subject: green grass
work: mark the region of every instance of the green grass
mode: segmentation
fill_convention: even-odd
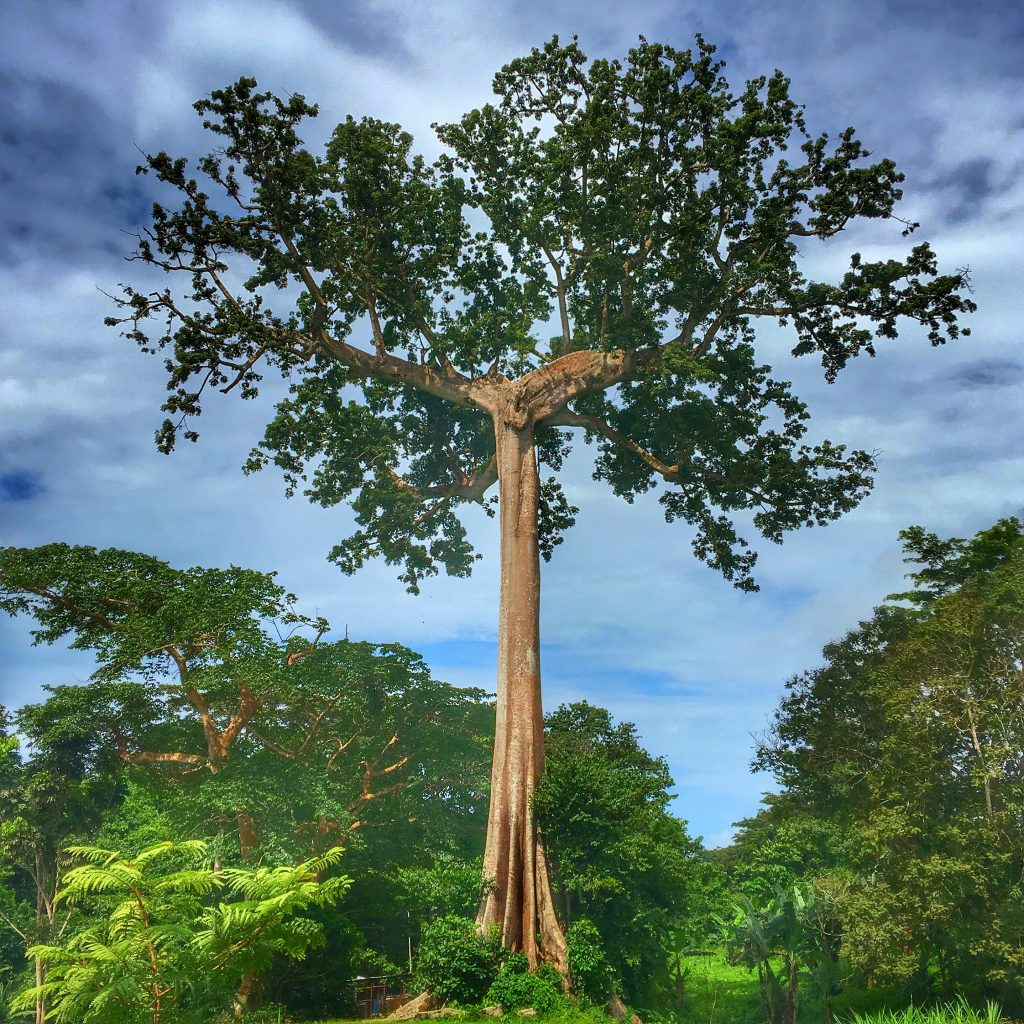
[[[600,1010],[582,1010],[576,1007],[569,1007],[541,1018],[544,1024],[608,1024],[609,1018]],[[462,1017],[442,1018],[440,1024],[447,1020],[454,1024],[496,1024],[495,1018],[487,1018],[476,1015],[468,1009]],[[331,1019],[314,1022],[308,1024],[366,1024],[365,1020],[356,1021],[337,1019]],[[504,1018],[505,1022],[514,1021],[518,1024],[525,1024],[525,1020],[519,1018],[513,1013]],[[496,1021],[500,1024],[501,1018]]]
[[[1000,1024],[1000,1011],[998,1005],[990,1001],[982,1011],[976,1010],[961,997],[956,1001],[924,1008],[912,1006],[897,1010],[885,1009],[867,1013],[851,1013],[838,1024]]]
[[[757,975],[743,967],[728,964],[722,955],[687,957],[684,999],[678,1015],[683,1024],[760,1024],[762,1017]]]

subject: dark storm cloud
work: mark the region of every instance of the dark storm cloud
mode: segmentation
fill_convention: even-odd
[[[1024,362],[1008,358],[980,360],[970,365],[961,368],[951,377],[954,385],[971,390],[1018,386],[1024,381]]]
[[[993,199],[1010,193],[1019,182],[1019,175],[1012,173],[1003,173],[993,158],[979,155],[931,177],[926,184],[926,188],[939,194],[944,202],[944,220],[952,226],[968,222],[986,212],[986,206]]]
[[[304,2],[299,5],[315,26],[343,47],[361,53],[370,55],[394,64],[407,65],[411,62],[418,63],[418,58],[413,50],[407,46],[396,23],[397,19],[382,16],[379,10],[364,0],[354,0],[348,3],[338,3],[331,0],[317,0],[317,2]]]
[[[7,502],[25,502],[30,501],[44,494],[46,490],[40,474],[34,471],[24,470],[15,470],[0,474],[0,501]]]
[[[983,355],[974,359],[964,359],[948,370],[925,377],[910,372],[904,379],[893,380],[892,388],[879,396],[864,396],[859,408],[871,408],[881,411],[883,403],[890,401],[893,393],[898,394],[905,410],[912,410],[915,405],[940,412],[952,401],[974,403],[985,398],[984,393],[996,389],[1018,387],[1024,380],[1024,362],[1011,356],[995,357]]]
[[[80,89],[43,78],[17,78],[9,74],[0,76],[0,109],[4,110],[0,144],[0,163],[5,181],[0,197],[0,262],[12,264],[38,255],[49,263],[79,264],[96,252],[120,253],[126,248],[123,230],[139,227],[147,216],[150,205],[140,183],[130,175],[132,158],[139,156],[126,141],[126,126],[113,121],[96,99]]]

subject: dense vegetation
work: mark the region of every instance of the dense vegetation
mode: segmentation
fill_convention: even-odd
[[[414,653],[398,645],[324,641],[327,623],[306,619],[274,578],[243,570],[178,569],[139,553],[54,546],[0,550],[0,607],[34,617],[39,643],[65,638],[96,655],[96,671],[88,684],[52,687],[43,702],[3,715],[0,769],[0,942],[8,1016],[37,1001],[66,1021],[194,1021],[276,1005],[300,1020],[353,1013],[353,978],[407,971],[410,947],[415,982],[458,1004],[489,1003],[569,1015],[561,984],[475,929],[493,708],[485,693],[441,684]],[[725,850],[706,851],[672,812],[671,780],[664,761],[645,752],[633,727],[586,703],[563,706],[547,716],[548,767],[533,801],[549,850],[580,1005],[602,1006],[617,995],[646,1012],[685,1019],[786,1022],[960,997],[980,1009],[991,998],[1008,1014],[1024,1013],[1023,767],[1024,526],[1009,518],[967,540],[905,530],[911,586],[824,650],[823,664],[790,680],[770,733],[757,744],[754,767],[774,772],[779,788]]]
[[[772,849],[779,882],[812,875],[835,920],[835,933],[850,968],[868,980],[893,982],[921,995],[933,988],[992,996],[1020,1012],[1024,973],[1024,845],[1022,841],[1024,730],[1024,538],[1020,521],[1007,519],[969,540],[944,540],[917,527],[902,533],[907,556],[917,565],[911,590],[826,648],[824,665],[791,680],[770,736],[759,745],[755,764],[774,772],[783,789],[756,818],[746,823],[737,845],[737,861],[764,861],[764,851]]]

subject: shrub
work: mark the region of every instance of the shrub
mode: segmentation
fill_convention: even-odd
[[[417,987],[430,992],[442,1000],[467,1005],[479,1003],[495,980],[504,957],[504,950],[495,935],[485,937],[478,934],[475,924],[472,919],[451,915],[434,920],[423,929],[415,974]]]
[[[567,931],[568,964],[573,985],[578,997],[589,1002],[602,1005],[608,1001],[614,985],[614,973],[605,954],[598,929],[588,918],[579,918]]]
[[[548,963],[542,963],[537,968],[536,973],[538,977],[544,978],[550,982],[557,992],[563,991],[563,977],[556,967]]]
[[[560,976],[555,968],[544,965],[535,973],[530,973],[526,956],[520,953],[510,953],[486,995],[487,1004],[500,1004],[506,1012],[532,1007],[539,1015],[546,1016],[567,1005],[567,1001],[560,991]]]

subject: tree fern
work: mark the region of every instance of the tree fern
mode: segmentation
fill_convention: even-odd
[[[104,905],[104,924],[72,936],[60,945],[36,946],[28,952],[48,965],[48,982],[18,995],[14,1007],[31,1007],[38,995],[46,994],[56,1024],[184,1024],[206,1018],[210,1011],[227,1004],[242,975],[263,968],[275,954],[297,958],[323,939],[321,925],[300,915],[307,908],[337,902],[351,884],[349,876],[320,877],[338,865],[341,848],[291,867],[212,870],[205,842],[163,842],[147,848],[130,859],[115,851],[83,846],[68,850],[80,863],[68,872],[59,899],[66,904]]]

